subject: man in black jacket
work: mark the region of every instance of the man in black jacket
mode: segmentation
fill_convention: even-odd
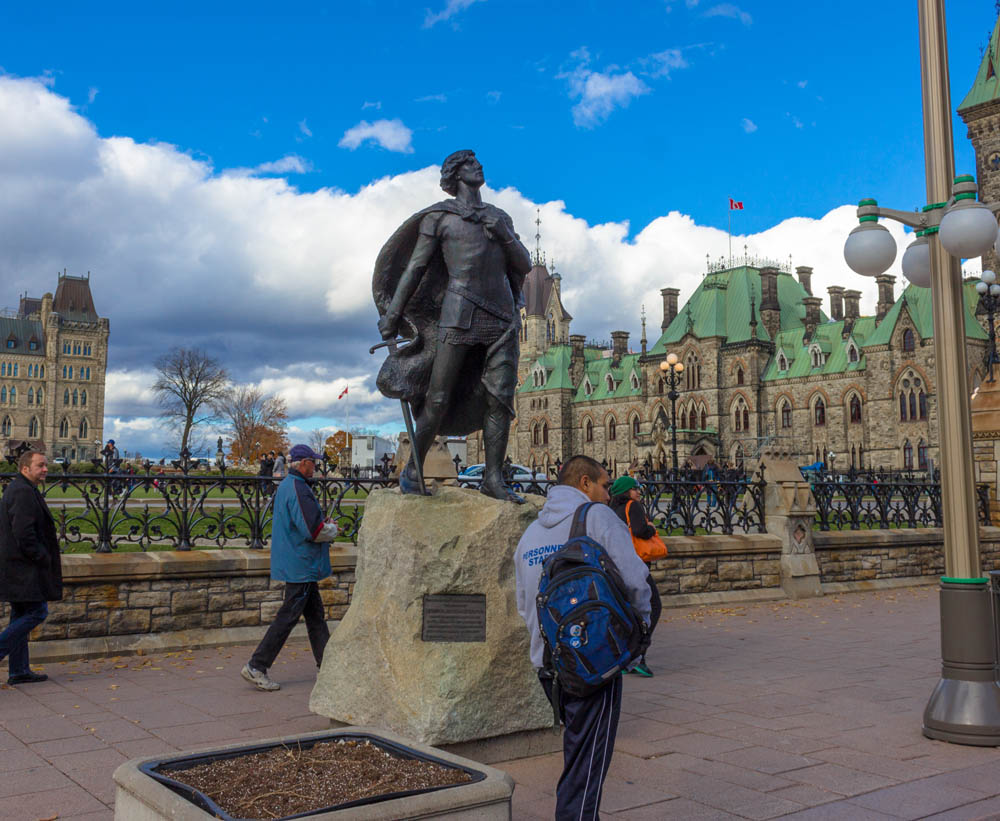
[[[37,486],[45,480],[48,470],[45,454],[29,451],[19,456],[18,465],[20,474],[13,479],[0,498],[0,601],[10,602],[10,624],[0,635],[0,659],[8,656],[9,674],[7,683],[13,685],[46,681],[48,675],[32,672],[29,666],[28,636],[32,629],[43,622],[48,614],[47,602],[62,599],[61,559],[57,534],[53,518]]]

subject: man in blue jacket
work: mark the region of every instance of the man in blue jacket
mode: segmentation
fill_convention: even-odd
[[[318,586],[319,581],[331,575],[328,543],[333,541],[339,532],[336,523],[324,520],[323,512],[307,481],[314,475],[315,462],[323,458],[306,445],[294,445],[289,454],[289,471],[278,487],[274,497],[271,556],[271,579],[285,582],[284,600],[266,634],[241,672],[243,678],[261,690],[272,691],[280,689],[280,685],[268,676],[267,672],[300,617],[304,616],[311,648],[318,667],[321,663],[324,650],[330,635]]]

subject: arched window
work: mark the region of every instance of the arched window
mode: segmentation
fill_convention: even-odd
[[[848,349],[848,356],[849,362],[854,363],[859,361],[859,356],[858,349],[852,344]]]
[[[38,438],[39,434],[39,425],[37,417],[33,416],[29,421],[28,434],[30,438]]]
[[[532,445],[540,445],[540,432],[537,423],[532,425],[531,431]]]
[[[787,400],[781,405],[781,426],[783,429],[787,429],[791,428],[791,407]]]
[[[916,395],[913,391],[909,391],[909,417],[912,421],[917,419],[917,410]]]
[[[27,397],[27,404],[30,406],[34,404],[34,391],[32,387],[29,387]]]
[[[636,415],[632,417],[631,424],[632,434],[633,438],[638,438],[640,434],[640,418]]]
[[[16,404],[17,396],[17,388],[13,385],[10,389],[10,402],[12,405]]]
[[[904,443],[903,450],[903,468],[907,470],[913,470],[913,456],[912,447],[908,440]]]
[[[915,349],[915,343],[913,331],[908,328],[904,330],[902,337],[902,347],[904,352],[913,352]]]
[[[928,460],[928,445],[921,439],[918,445],[918,468],[923,471],[927,470],[929,465]]]
[[[616,421],[614,418],[610,418],[608,425],[608,437],[609,441],[616,441]]]
[[[706,411],[702,408],[700,419],[700,430],[707,430],[707,416]]]
[[[549,434],[547,422],[544,422],[542,426],[542,444],[548,445],[549,440]]]
[[[87,404],[87,392],[88,391],[84,390],[81,393],[81,406],[86,406]]]
[[[79,437],[84,440],[88,435],[88,423],[85,417],[80,421],[78,431],[79,429]]]
[[[70,402],[70,394],[68,389],[64,389],[64,406],[68,406]]]
[[[924,391],[921,390],[918,396],[919,417],[922,421],[927,418],[927,397]]]
[[[742,367],[738,367],[736,373],[736,385],[744,385],[744,372]]]
[[[816,426],[820,426],[825,425],[826,420],[825,417],[825,403],[821,398],[816,401],[814,408],[814,421]]]
[[[662,395],[664,392],[665,382],[663,378],[660,378],[658,381],[657,390],[658,394]]]
[[[43,388],[39,387],[36,392],[36,405],[42,405],[43,401]]]
[[[0,422],[0,434],[10,437],[12,428],[12,418],[8,415],[3,418],[2,424]]]
[[[697,376],[696,381],[696,385],[699,389],[701,386],[701,366],[699,363],[696,367],[696,372]]]
[[[749,430],[749,413],[748,409],[744,406],[742,413],[742,422],[744,430]]]
[[[78,390],[74,388],[72,395],[72,405],[77,407],[78,403]]]
[[[0,403],[7,403],[7,390],[6,386],[0,386]]]
[[[68,438],[69,434],[69,424],[68,419],[64,418],[60,421],[59,434],[60,438]]]
[[[906,397],[905,393],[901,393],[899,399],[899,403],[900,421],[907,421],[907,406]]]
[[[778,370],[782,372],[787,371],[788,367],[788,363],[786,358],[782,353],[778,358]]]
[[[849,407],[849,418],[851,423],[860,423],[862,419],[861,401],[857,395],[853,395],[850,400]]]
[[[585,423],[585,442],[593,442],[593,422],[588,418]]]
[[[737,407],[734,411],[734,420],[733,422],[734,426],[734,430],[739,431],[742,429],[741,424],[741,416],[740,409]]]
[[[688,420],[686,411],[682,410],[680,420],[680,429],[688,429]]]
[[[614,379],[612,375],[608,374],[606,377],[606,384],[608,392],[614,393],[615,389],[615,383]]]

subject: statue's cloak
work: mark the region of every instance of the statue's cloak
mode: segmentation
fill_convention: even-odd
[[[430,260],[418,286],[406,305],[401,318],[399,336],[413,341],[395,354],[391,353],[381,367],[376,384],[383,396],[407,400],[415,414],[419,414],[429,387],[431,371],[438,346],[439,342],[439,319],[449,276],[439,247]],[[488,394],[500,400],[512,416],[518,352],[519,311],[515,310],[511,324],[500,338],[488,347],[477,346],[464,363],[439,431],[443,435],[463,436],[482,428]],[[421,220],[429,213],[445,212],[482,223],[484,217],[510,219],[503,211],[491,205],[474,210],[452,199],[434,204],[414,214],[403,223],[384,245],[377,258],[372,283],[374,301],[381,317],[386,313],[418,239]],[[519,302],[524,275],[508,267],[507,273],[515,301]]]

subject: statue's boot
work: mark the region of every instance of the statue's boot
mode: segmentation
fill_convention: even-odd
[[[402,494],[423,495],[431,496],[430,490],[422,490],[416,474],[415,468],[412,461],[400,472],[399,481],[399,486]]]
[[[485,467],[483,480],[480,486],[480,493],[499,500],[525,504],[525,499],[511,491],[503,482],[501,470],[507,447],[510,423],[510,417],[505,408],[491,397],[490,406],[484,421],[483,437],[485,456]]]

